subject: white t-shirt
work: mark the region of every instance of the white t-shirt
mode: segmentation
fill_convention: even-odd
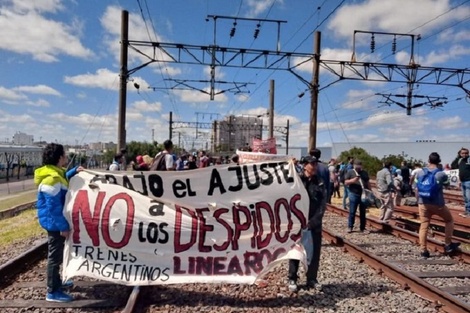
[[[412,185],[412,189],[415,189],[416,187],[416,181],[415,183],[417,173],[421,170],[423,169],[421,168],[416,168],[412,170],[411,173],[410,177],[414,178],[413,179],[413,181],[410,181],[411,185]]]
[[[174,167],[174,162],[173,155],[169,153],[164,153],[166,154],[165,157],[165,165],[167,170],[175,168]]]

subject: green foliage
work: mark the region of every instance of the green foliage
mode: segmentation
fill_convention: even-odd
[[[351,156],[362,161],[362,165],[364,170],[366,170],[371,177],[376,175],[376,174],[383,166],[381,160],[376,157],[371,155],[365,150],[362,148],[354,147],[348,151],[344,151],[340,154],[339,159],[342,162],[347,163],[348,156]]]
[[[407,161],[408,167],[412,168],[414,163],[419,163],[423,164],[422,160],[418,160],[413,158],[406,159],[407,155],[394,155],[390,154],[387,156],[385,156],[381,159],[371,155],[365,150],[362,148],[354,147],[347,151],[343,151],[338,158],[338,162],[342,162],[346,163],[349,155],[362,161],[363,168],[368,172],[369,176],[375,177],[377,172],[383,167],[383,163],[390,160],[395,167],[400,168],[402,161]]]
[[[68,157],[69,162],[71,162],[71,167],[87,164],[88,157],[85,155],[78,153],[80,154],[78,154],[71,152]]]
[[[126,158],[128,163],[136,158],[137,155],[149,155],[150,157],[154,157],[157,153],[163,150],[163,145],[155,142],[155,144],[153,143],[144,142],[130,141],[132,142],[126,144],[127,154]]]

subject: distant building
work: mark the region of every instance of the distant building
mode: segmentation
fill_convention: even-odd
[[[263,120],[260,118],[253,116],[242,116],[228,115],[224,120],[215,122],[213,123],[218,123],[217,127],[214,127],[215,131],[214,136],[214,146],[222,151],[234,151],[240,148],[250,146],[253,138],[262,138]]]
[[[33,135],[29,135],[25,133],[20,132],[16,132],[13,136],[13,141],[11,142],[15,145],[33,145],[34,139]]]
[[[88,145],[88,149],[90,150],[97,151],[102,151],[115,150],[117,146],[118,145],[112,142],[105,143],[101,142],[97,142],[95,143],[91,143]]]
[[[27,166],[31,166],[36,167],[42,165],[42,154],[43,150],[41,147],[31,146],[0,145],[0,169],[4,170],[9,162],[10,167],[16,166],[19,164],[24,164]]]

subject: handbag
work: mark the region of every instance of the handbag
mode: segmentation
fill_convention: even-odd
[[[376,203],[376,197],[372,190],[368,189],[365,188],[362,181],[362,178],[360,178],[359,181],[362,188],[361,201],[364,204],[368,207],[372,206],[371,205]],[[354,170],[357,176],[361,176],[356,172],[358,171]]]

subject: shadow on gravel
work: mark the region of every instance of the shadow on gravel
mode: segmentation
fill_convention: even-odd
[[[259,288],[255,286],[237,285],[186,285],[167,287],[160,286],[150,287],[146,290],[145,295],[142,300],[145,302],[145,306],[151,306],[155,308],[161,307],[167,309],[191,306],[195,308],[200,307],[207,309],[211,307],[229,307],[243,309],[256,308],[285,308],[287,312],[289,307],[308,307],[334,309],[337,302],[350,298],[354,298],[365,297],[373,293],[383,293],[395,290],[384,285],[377,285],[354,283],[340,283],[336,284],[329,284],[323,285],[323,291],[309,290],[305,290],[302,285],[299,285],[300,290],[296,293],[289,292],[286,287],[278,285],[270,286],[263,288]]]

